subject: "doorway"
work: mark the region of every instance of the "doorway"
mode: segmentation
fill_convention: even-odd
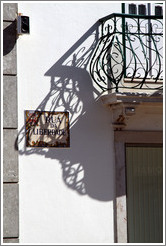
[[[148,144],[144,145],[140,144],[126,144],[125,150],[126,156],[126,193],[127,215],[127,237],[129,243],[162,243],[163,235],[163,169],[163,149],[161,145]]]

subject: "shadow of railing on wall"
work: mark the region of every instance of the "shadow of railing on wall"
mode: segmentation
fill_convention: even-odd
[[[44,74],[50,77],[50,91],[35,110],[38,111],[65,111],[69,112],[70,120],[70,138],[71,144],[70,148],[62,149],[64,148],[26,148],[25,143],[25,127],[23,126],[18,135],[16,146],[19,150],[19,155],[26,155],[37,154],[54,160],[58,160],[61,165],[62,171],[62,177],[66,185],[70,188],[77,191],[81,195],[87,195],[97,200],[106,201],[113,200],[113,181],[111,177],[113,177],[113,164],[110,160],[110,153],[111,143],[110,124],[110,115],[98,100],[98,99],[102,91],[94,88],[92,80],[88,71],[89,67],[89,62],[96,46],[99,36],[99,29],[100,23],[97,22]]]

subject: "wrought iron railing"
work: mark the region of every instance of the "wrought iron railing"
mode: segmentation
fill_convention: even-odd
[[[153,89],[157,90],[162,89],[163,71],[163,29],[162,16],[147,16],[124,14],[112,14],[99,20],[101,23],[101,28],[100,37],[93,54],[90,64],[90,73],[93,79],[102,90],[113,90],[118,91],[123,88],[132,89]]]

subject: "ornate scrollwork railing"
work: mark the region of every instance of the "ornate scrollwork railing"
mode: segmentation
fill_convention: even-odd
[[[122,88],[135,89],[153,89],[157,90],[162,89],[163,71],[163,25],[161,16],[143,16],[124,14],[112,14],[99,20],[101,23],[101,35],[94,51],[90,64],[90,73],[93,79],[102,90],[113,90],[118,91]]]

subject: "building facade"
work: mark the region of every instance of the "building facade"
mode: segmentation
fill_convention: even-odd
[[[30,2],[4,3],[4,16],[14,10],[15,18],[10,20],[10,24],[17,23],[16,34],[17,39],[8,53],[14,52],[17,43],[17,72],[10,74],[4,71],[4,123],[10,121],[5,118],[13,115],[16,125],[4,126],[4,189],[9,186],[9,193],[14,200],[9,202],[6,189],[4,193],[4,240],[15,240],[21,244],[27,243],[62,244],[102,244],[125,243],[163,243],[163,230],[163,156],[162,152],[163,132],[163,97],[162,92],[163,76],[162,59],[163,55],[162,30],[162,3],[151,3],[130,4],[123,2],[82,2],[54,1],[52,2]],[[18,178],[7,180],[5,174],[10,173],[14,165],[18,171],[17,161],[8,155],[9,147],[14,150],[13,156],[18,154],[19,172],[19,193],[18,189]],[[17,227],[14,235],[11,220]],[[12,80],[16,80],[17,75],[17,82],[11,82],[11,86],[7,84]],[[12,232],[5,235],[10,226]],[[12,97],[17,100],[17,104],[11,101]],[[4,55],[4,62],[8,55],[6,51]],[[4,34],[8,31],[5,25]],[[4,48],[7,41],[4,38]],[[10,94],[15,90],[17,94]],[[17,186],[17,191],[12,190]],[[13,202],[17,205],[13,208]]]

